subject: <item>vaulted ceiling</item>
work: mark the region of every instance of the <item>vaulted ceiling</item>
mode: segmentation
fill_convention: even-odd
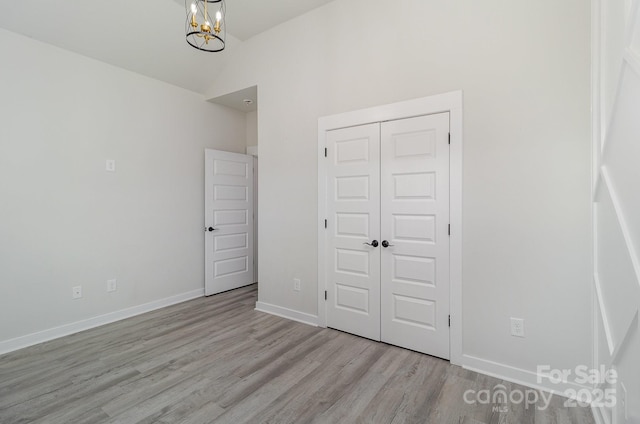
[[[207,53],[198,51],[189,46],[184,39],[185,6],[182,0],[107,0],[90,2],[78,0],[53,0],[34,2],[11,0],[0,2],[0,27],[92,58],[194,91],[203,93],[215,78],[217,73],[242,42],[261,32],[331,1],[323,0],[226,0],[227,45],[225,51],[218,53]]]

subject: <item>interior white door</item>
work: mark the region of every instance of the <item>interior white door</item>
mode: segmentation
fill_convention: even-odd
[[[254,283],[253,252],[253,158],[248,155],[205,149],[205,295],[211,295]]]
[[[381,124],[381,341],[444,358],[449,358],[449,175],[449,113],[438,114],[386,122]]]
[[[327,326],[375,340],[380,340],[380,252],[379,241],[380,223],[379,148],[380,140],[379,123],[329,131],[326,136],[327,160]]]

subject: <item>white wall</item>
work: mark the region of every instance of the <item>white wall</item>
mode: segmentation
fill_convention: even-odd
[[[569,369],[578,364],[591,365],[590,302],[590,71],[590,4],[581,0],[518,2],[461,0],[457,2],[357,0],[339,0],[246,41],[206,96],[212,97],[257,84],[260,91],[258,134],[260,139],[260,301],[307,314],[317,314],[316,274],[317,268],[317,174],[316,167],[317,119],[322,116],[460,89],[464,90],[463,288],[464,320],[464,351],[468,365],[532,382],[537,364]],[[525,318],[526,338],[512,338],[509,333],[509,317]],[[302,292],[292,292],[293,277],[302,278]]]
[[[594,148],[596,180],[594,186],[594,237],[595,269],[594,276],[595,312],[594,316],[596,364],[618,370],[618,381],[612,384],[604,384],[599,388],[616,391],[618,403],[615,407],[598,408],[597,412],[605,423],[640,423],[640,330],[638,320],[640,305],[640,195],[638,189],[638,159],[640,155],[638,112],[640,108],[640,1],[596,0],[594,4],[594,106]],[[626,406],[624,401],[623,388],[626,388]]]
[[[246,146],[258,146],[258,130],[257,115],[257,111],[246,112]]]
[[[0,50],[2,54],[0,96],[0,344],[10,339],[161,299],[202,290],[204,282],[203,189],[204,147],[245,152],[245,118],[243,113],[206,102],[200,95],[5,31],[0,29]],[[82,284],[84,298],[72,301],[71,287]],[[105,173],[105,159],[116,159],[117,173]],[[117,278],[118,291],[106,293],[106,279]]]

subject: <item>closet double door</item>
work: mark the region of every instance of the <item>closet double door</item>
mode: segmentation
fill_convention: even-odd
[[[449,359],[449,113],[436,114],[327,131],[327,218],[326,244],[327,326],[371,339],[388,343],[443,358]]]

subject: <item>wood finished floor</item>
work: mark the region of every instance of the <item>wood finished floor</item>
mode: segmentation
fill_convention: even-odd
[[[518,405],[507,405],[507,410],[495,411],[492,405],[468,405],[462,399],[467,389],[491,389],[500,383],[510,390],[523,387],[452,366],[446,361],[328,329],[320,329],[255,311],[256,285],[211,297],[198,299],[0,356],[0,423],[124,423],[433,423],[476,424],[505,423],[514,424],[593,423],[591,412],[585,408],[563,408],[563,398],[554,397],[550,408],[543,411]]]

